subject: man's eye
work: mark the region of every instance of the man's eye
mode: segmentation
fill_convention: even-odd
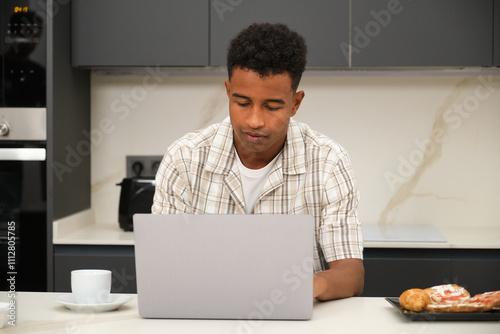
[[[280,107],[276,107],[266,106],[267,109],[271,111],[276,111],[280,109]]]
[[[243,107],[245,107],[249,105],[249,103],[245,102],[236,102],[238,106]]]

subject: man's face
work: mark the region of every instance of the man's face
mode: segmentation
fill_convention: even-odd
[[[304,96],[302,91],[295,93],[291,87],[291,77],[287,74],[272,75],[261,77],[255,71],[237,68],[233,70],[231,79],[225,82],[229,103],[229,113],[234,132],[234,144],[241,160],[246,167],[254,169],[264,167],[280,152],[284,144],[290,119],[297,111]]]

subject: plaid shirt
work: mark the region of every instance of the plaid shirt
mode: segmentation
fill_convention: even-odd
[[[296,122],[291,118],[282,155],[276,162],[263,188],[254,208],[254,214],[309,214],[315,217],[315,235],[314,268],[316,272],[326,269],[326,262],[349,258],[363,258],[363,241],[360,223],[357,216],[357,206],[359,197],[347,152],[332,140],[325,136],[314,131],[304,124]],[[164,157],[158,170],[152,212],[162,214],[200,214],[204,213],[217,214],[245,214],[245,205],[239,171],[235,159],[235,151],[233,143],[233,130],[228,116],[222,123],[212,125],[203,130],[190,133],[173,143]]]

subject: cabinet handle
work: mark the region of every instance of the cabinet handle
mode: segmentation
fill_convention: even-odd
[[[0,148],[0,161],[46,161],[46,148]]]

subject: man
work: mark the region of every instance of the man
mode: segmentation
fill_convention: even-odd
[[[362,259],[362,236],[357,214],[358,192],[354,182],[349,159],[344,149],[330,139],[291,119],[296,114],[305,93],[297,90],[306,62],[306,45],[302,37],[282,24],[253,24],[238,34],[230,43],[227,58],[229,78],[225,83],[229,104],[229,118],[205,129],[188,134],[171,145],[160,166],[156,179],[156,189],[152,209],[152,213],[229,214],[311,214],[315,217],[314,297],[321,300],[349,297],[361,294],[364,282],[364,271]]]

